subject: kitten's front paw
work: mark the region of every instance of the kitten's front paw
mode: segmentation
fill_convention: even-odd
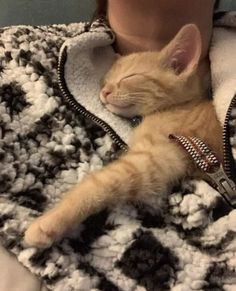
[[[55,216],[55,215],[46,214],[41,217],[40,217],[33,222],[26,231],[24,239],[27,245],[36,247],[41,248],[46,248],[50,247],[53,243],[61,238],[63,234],[62,229],[60,226],[60,224]]]

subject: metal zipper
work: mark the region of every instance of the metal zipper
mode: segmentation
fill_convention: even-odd
[[[212,180],[215,185],[215,186],[218,191],[223,197],[227,202],[228,204],[234,208],[236,208],[236,186],[234,182],[230,179],[229,178],[225,172],[222,165],[220,165],[220,166],[217,170],[217,171],[210,173],[206,173],[208,177]]]
[[[222,165],[215,154],[208,145],[203,142],[200,138],[188,136],[180,136],[172,134],[168,137],[178,143],[186,152],[197,167],[209,178],[210,178],[208,182],[217,190],[231,207],[236,207],[236,185],[233,180],[230,179],[225,172]]]
[[[215,186],[218,191],[224,198],[228,203],[228,204],[234,208],[236,208],[236,177],[235,164],[234,159],[232,153],[230,141],[230,127],[229,123],[232,111],[232,110],[236,105],[236,95],[234,95],[227,110],[223,128],[223,163],[216,171],[211,173],[207,173],[208,177],[212,180]]]
[[[232,153],[230,141],[230,125],[229,123],[232,112],[232,110],[236,105],[236,93],[231,101],[226,113],[223,129],[223,163],[217,171],[213,173],[208,173],[208,175],[212,180],[215,184],[217,189],[228,203],[233,207],[236,208],[236,175],[235,162]]]
[[[232,110],[236,105],[236,95],[234,95],[233,99],[232,99],[227,111],[224,123],[223,130],[223,162],[224,170],[226,174],[229,178],[234,180],[236,183],[236,173],[234,164],[234,160],[231,149],[230,138],[230,128],[229,123],[232,111]]]
[[[128,150],[128,146],[116,133],[109,125],[102,120],[97,117],[87,110],[81,105],[77,102],[73,95],[70,92],[67,86],[64,75],[64,69],[67,58],[67,47],[65,46],[59,57],[58,66],[58,82],[60,90],[65,101],[79,114],[85,117],[90,119],[102,128],[105,132],[109,134],[113,141],[118,145],[121,150],[126,151]]]

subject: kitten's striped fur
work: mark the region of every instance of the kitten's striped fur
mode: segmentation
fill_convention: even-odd
[[[83,180],[80,184],[70,191],[60,203],[33,223],[26,232],[25,241],[30,245],[41,247],[47,247],[60,238],[69,230],[92,214],[106,207],[121,201],[145,199],[149,194],[164,195],[168,188],[187,175],[195,177],[199,174],[182,149],[167,137],[172,133],[189,136],[196,136],[206,141],[221,159],[222,155],[221,134],[221,127],[216,115],[212,102],[207,98],[208,68],[206,64],[199,65],[201,50],[201,44],[200,33],[195,25],[185,25],[170,44],[160,52],[149,52],[137,53],[118,59],[105,77],[101,94],[101,100],[107,108],[116,114],[128,117],[141,114],[145,116],[144,121],[135,129],[130,150],[114,162],[97,172],[91,174]]]

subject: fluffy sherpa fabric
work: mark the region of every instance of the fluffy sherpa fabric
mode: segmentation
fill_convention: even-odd
[[[99,100],[98,94],[100,86],[100,82],[102,78],[116,58],[115,53],[111,45],[114,41],[114,35],[104,23],[102,19],[99,19],[91,25],[90,29],[86,32],[66,41],[63,45],[60,52],[60,57],[66,52],[66,61],[64,65],[64,76],[67,88],[77,102],[90,112],[100,119],[104,121],[111,126],[114,130],[122,139],[126,143],[128,143],[132,130],[129,121],[114,115],[105,108]]]
[[[78,52],[77,58],[82,62],[86,58],[83,75],[89,82],[81,83],[80,91],[72,91],[78,99],[86,92],[86,101],[83,105],[92,104],[91,111],[94,105],[88,98],[97,98],[96,71],[103,72],[109,67],[101,61],[100,57],[112,58],[113,50],[108,46],[102,54],[101,47],[112,43],[110,32],[98,23],[93,26],[91,33],[78,34],[87,29],[85,24],[61,25],[45,27],[13,27],[0,29],[0,225],[0,238],[6,248],[15,254],[20,262],[44,280],[49,288],[54,291],[99,290],[147,291],[236,290],[236,211],[221,210],[220,194],[204,182],[187,181],[170,193],[165,213],[161,212],[157,204],[152,208],[146,205],[121,205],[112,210],[106,210],[89,218],[71,235],[47,250],[38,250],[34,248],[25,248],[22,239],[23,234],[30,221],[61,199],[62,193],[78,182],[90,171],[100,168],[114,157],[116,149],[108,135],[92,122],[73,111],[69,105],[64,103],[57,80],[57,64],[60,47],[62,51],[69,42],[76,45],[76,40],[80,39],[80,46],[75,47]],[[214,34],[211,55],[214,97],[219,118],[223,121],[227,107],[236,90],[234,59],[236,28],[216,28]],[[231,145],[235,149],[236,109],[231,113]],[[78,75],[76,67],[73,81],[67,84],[70,89],[76,88],[74,82],[80,82],[82,74]],[[119,129],[119,120],[109,123],[116,132],[125,140]],[[71,70],[72,62],[66,64],[65,76]],[[232,14],[230,20],[236,26],[235,14]],[[100,106],[92,113],[100,115]],[[91,95],[84,89],[91,86]],[[87,50],[88,42],[91,49]],[[92,58],[87,58],[88,52]],[[105,114],[99,118],[106,118]],[[226,18],[229,22],[229,14]]]

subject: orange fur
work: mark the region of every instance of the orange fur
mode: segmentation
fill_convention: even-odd
[[[109,110],[122,116],[129,117],[140,114],[145,116],[144,120],[135,130],[130,150],[116,161],[97,172],[90,175],[68,193],[62,201],[54,208],[35,221],[26,232],[25,239],[28,244],[40,247],[47,247],[60,238],[70,229],[90,215],[108,206],[121,201],[136,199],[145,199],[146,196],[155,193],[163,196],[169,187],[187,175],[195,177],[198,173],[182,149],[167,137],[172,133],[189,136],[196,136],[202,138],[213,148],[220,158],[222,158],[221,127],[216,115],[212,102],[207,97],[207,92],[209,81],[208,68],[206,64],[198,65],[201,52],[199,32],[195,26],[189,25],[182,29],[171,43],[162,52],[148,52],[138,53],[123,57],[117,60],[104,79],[103,87],[101,91],[101,100]]]

